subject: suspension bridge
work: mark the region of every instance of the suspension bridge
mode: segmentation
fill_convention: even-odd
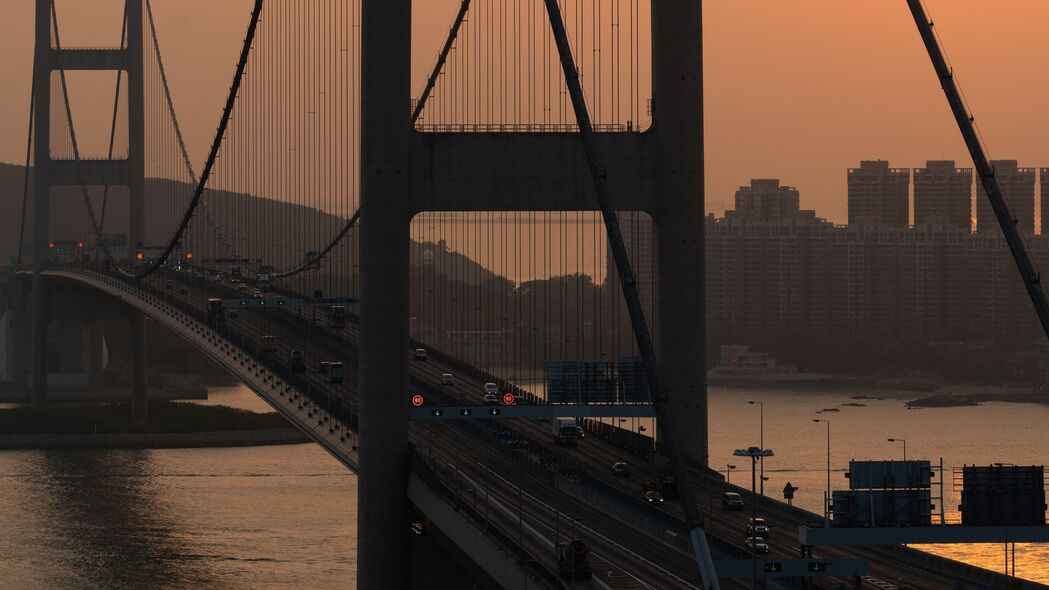
[[[753,558],[741,542],[744,519],[699,505],[733,488],[707,469],[703,278],[703,113],[701,3],[696,0],[464,0],[449,5],[447,36],[437,47],[417,47],[412,31],[412,0],[254,0],[211,148],[202,167],[195,169],[184,139],[158,35],[164,31],[148,0],[126,0],[120,44],[110,48],[65,47],[54,1],[37,0],[35,63],[27,157],[32,154],[32,199],[22,204],[25,250],[13,289],[17,332],[34,344],[16,360],[16,374],[28,375],[34,407],[47,404],[50,323],[97,327],[81,340],[90,351],[101,345],[98,322],[130,321],[134,343],[132,413],[146,421],[147,319],[172,330],[220,363],[359,477],[357,580],[361,588],[425,587],[426,573],[405,566],[411,534],[433,534],[462,559],[479,585],[500,587],[717,588],[716,563]],[[821,522],[820,517],[762,498],[762,511],[780,527],[768,563],[802,557],[825,568],[822,580],[765,568],[772,587],[819,588],[838,578],[859,585],[906,575],[925,587],[1026,587],[1023,582],[899,547],[824,550],[814,556],[799,544],[797,527]],[[646,398],[602,398],[592,408],[554,405],[544,383],[551,363],[589,362],[613,368],[622,358],[641,366]],[[67,71],[116,73],[107,153],[85,155],[77,136]],[[589,543],[593,578],[564,575],[560,543],[575,538]],[[551,417],[578,414],[586,442],[570,449],[551,442]],[[682,499],[657,506],[643,500],[638,480],[675,480]],[[654,417],[662,429],[658,449],[643,431],[589,417],[631,417],[635,426]],[[489,386],[521,405],[491,405]],[[413,72],[413,62],[425,52],[432,67]],[[628,479],[611,472],[619,461],[631,464]],[[539,418],[503,421],[501,411]]]

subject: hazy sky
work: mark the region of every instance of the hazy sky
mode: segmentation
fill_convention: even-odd
[[[753,177],[775,177],[800,189],[802,204],[837,222],[846,218],[845,170],[862,159],[889,159],[895,167],[916,167],[928,159],[954,159],[971,166],[904,0],[705,0],[707,209],[719,212],[731,203],[735,188]],[[1015,159],[1028,166],[1049,166],[1046,106],[1049,102],[1049,79],[1043,71],[1049,48],[1044,32],[1049,3],[1038,0],[926,0],[993,157]],[[153,0],[175,99],[195,161],[200,162],[209,146],[252,4],[247,0]],[[32,54],[33,0],[5,0],[0,28],[0,88],[0,161],[23,162]],[[119,0],[58,0],[63,45],[115,45],[120,33]],[[457,0],[416,0],[416,88],[420,85],[451,19]],[[78,120],[108,120],[90,111],[111,95],[111,77],[76,84],[77,97],[87,96],[78,109]]]

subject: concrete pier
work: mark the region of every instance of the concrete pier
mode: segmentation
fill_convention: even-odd
[[[366,344],[360,350],[360,476],[358,496],[358,587],[364,590],[404,589],[408,587],[408,513],[405,495],[408,471],[408,416],[409,272],[409,182],[408,157],[410,146],[411,0],[364,0],[362,8],[361,255],[361,342]]]
[[[129,310],[130,315],[132,350],[132,383],[130,403],[133,423],[144,424],[148,417],[147,394],[146,394],[148,359],[147,347],[148,325],[148,318],[141,312],[134,310]]]

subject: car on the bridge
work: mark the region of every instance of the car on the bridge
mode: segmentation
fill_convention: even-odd
[[[654,490],[644,492],[644,497],[647,503],[654,505],[662,505],[664,501],[662,494],[658,491]]]
[[[741,495],[736,492],[727,491],[722,494],[723,509],[737,511],[742,511],[744,508],[744,503]]]
[[[303,373],[306,371],[305,358],[303,351],[298,349],[296,349],[291,351],[289,359],[289,368],[292,372]]]
[[[428,359],[428,355],[426,349],[422,348],[416,348],[414,354],[415,360],[420,361],[425,361]]]
[[[614,476],[621,477],[629,477],[631,474],[631,472],[628,464],[624,462],[615,462],[612,466],[612,472]]]
[[[746,548],[749,550],[753,549],[754,552],[760,554],[767,554],[769,551],[769,545],[767,540],[761,537],[746,537],[745,542]]]
[[[182,295],[188,295],[188,291],[189,292],[187,287],[181,287],[179,290],[179,294]]]
[[[330,366],[330,361],[320,361],[318,370],[319,374],[328,374]]]
[[[229,309],[227,313],[227,317],[231,319],[236,319],[239,315],[239,314],[238,310],[234,309]]]
[[[496,384],[491,382],[488,382],[483,385],[482,393],[486,395],[489,394],[497,396],[499,392],[498,388]]]
[[[512,432],[507,429],[497,429],[493,431],[493,436],[497,438],[507,438],[511,436]]]
[[[751,519],[748,519],[746,532],[748,537],[752,537],[753,536],[767,538],[770,536],[770,527],[764,518],[760,517],[756,517]]]
[[[454,376],[449,373],[443,373],[441,376],[441,382],[440,380],[441,385],[445,385],[450,386],[454,385],[455,381]]]
[[[276,352],[277,348],[277,340],[276,336],[270,335],[264,335],[262,339],[263,343],[263,352],[270,353]]]
[[[484,403],[486,405],[498,405],[499,400],[497,395],[492,393],[485,393],[483,397]]]

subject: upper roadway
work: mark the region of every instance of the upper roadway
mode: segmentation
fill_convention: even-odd
[[[655,540],[652,532],[625,525],[623,518],[642,516],[651,508],[612,498],[600,508],[565,490],[573,486],[550,486],[549,474],[535,472],[534,463],[570,465],[583,471],[599,486],[641,503],[641,481],[661,477],[661,467],[632,456],[598,437],[589,436],[572,449],[553,445],[548,423],[525,420],[502,420],[499,426],[514,430],[513,438],[528,441],[528,445],[514,450],[498,447],[504,443],[492,435],[491,421],[430,422],[412,423],[409,438],[415,447],[438,458],[462,480],[487,486],[489,513],[493,502],[520,515],[518,528],[531,553],[542,555],[545,548],[552,568],[554,539],[565,539],[574,522],[576,535],[592,545],[596,587],[627,588],[679,588],[700,586],[696,565],[690,553]],[[353,315],[340,332],[313,318],[309,309],[261,312],[248,308],[224,325],[227,337],[294,382],[285,365],[293,348],[305,351],[307,371],[302,384],[323,406],[326,399],[344,399],[356,406],[356,354],[359,335]],[[1025,583],[903,547],[817,547],[814,556],[828,558],[853,557],[867,559],[870,577],[863,583],[870,588],[912,587],[918,589],[957,588],[1046,588],[1039,584]],[[720,510],[720,494],[726,490],[740,491],[750,501],[748,494],[704,470],[693,470],[692,482],[705,517],[705,529],[715,540],[715,559],[740,555],[750,507],[741,512]],[[170,271],[148,278],[144,287],[171,298],[171,302],[206,319],[208,297],[241,298],[247,296],[228,285],[204,280],[197,274]],[[479,370],[457,371],[431,354],[430,360],[410,362],[411,382],[481,406],[484,375]],[[771,557],[799,557],[798,526],[822,524],[822,517],[788,506],[772,498],[759,498],[758,513],[772,524]],[[345,362],[347,370],[344,384],[332,385],[317,369],[321,360]],[[680,504],[669,499],[662,508],[669,522],[684,521]],[[262,335],[279,335],[276,353],[262,354]],[[611,465],[618,461],[630,462],[632,473],[629,477],[612,476]],[[832,588],[847,580],[824,579],[812,587]],[[455,374],[455,386],[439,386],[442,373]],[[168,279],[187,289],[186,295],[166,288]],[[722,580],[724,588],[750,587],[746,584]],[[717,550],[720,545],[734,546],[733,556]],[[775,587],[804,587],[780,582]],[[413,349],[404,351],[413,358]]]

